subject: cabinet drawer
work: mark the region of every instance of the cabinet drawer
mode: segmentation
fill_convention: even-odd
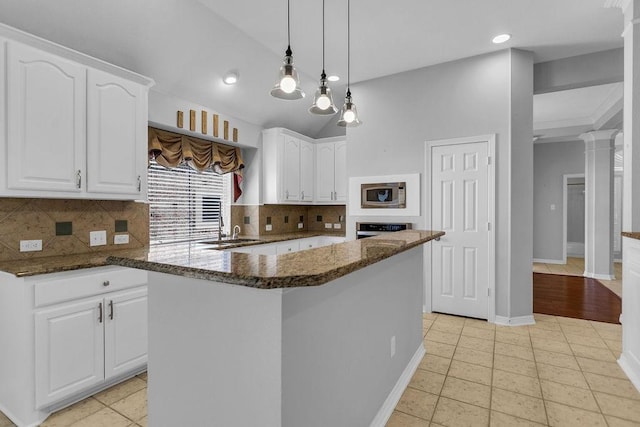
[[[147,272],[143,270],[132,269],[120,267],[100,267],[69,272],[65,272],[39,276],[33,278],[34,286],[35,307],[40,307],[61,302],[88,297],[147,284]]]

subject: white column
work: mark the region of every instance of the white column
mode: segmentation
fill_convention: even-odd
[[[613,231],[614,171],[613,167],[615,147],[614,143],[617,130],[603,130],[590,132],[580,135],[585,143],[585,267],[584,276],[597,279],[614,280],[613,257]]]
[[[640,0],[608,0],[611,6],[616,6],[621,8],[624,14],[624,30],[622,35],[624,39],[624,110],[623,114],[624,146],[623,207],[623,222],[622,227],[623,231],[640,231],[640,225]]]

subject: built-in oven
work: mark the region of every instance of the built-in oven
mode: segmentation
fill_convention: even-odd
[[[361,208],[365,209],[378,208],[406,208],[406,182],[395,182],[391,183],[371,183],[361,184]]]
[[[362,223],[358,222],[356,225],[356,238],[361,239],[378,235],[405,230],[412,229],[412,223]]]

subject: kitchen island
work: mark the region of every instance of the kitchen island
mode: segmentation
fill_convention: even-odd
[[[193,247],[161,253],[151,250],[143,257],[108,257],[107,263],[147,270],[149,274],[149,384],[148,397],[149,423],[154,426],[197,425],[244,426],[352,426],[383,425],[424,353],[422,341],[423,244],[444,234],[439,232],[412,230],[278,256],[271,256],[204,250]]]

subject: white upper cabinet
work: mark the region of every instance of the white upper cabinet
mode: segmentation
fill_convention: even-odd
[[[314,166],[315,160],[314,151],[314,144],[305,141],[301,141],[300,148],[300,159],[299,163],[300,167],[300,201],[306,202],[310,202],[314,201],[314,188],[315,184],[314,173]]]
[[[315,147],[313,143],[305,140],[284,129],[276,128],[263,131],[263,176],[264,180],[263,193],[264,203],[298,203],[302,202],[309,203],[314,201],[315,175]]]
[[[316,149],[317,154],[316,159],[316,201],[324,203],[346,202],[347,184],[346,157],[346,141],[341,139],[328,142],[318,143]]]
[[[334,142],[318,144],[316,149],[317,155],[316,159],[317,161],[316,171],[317,169],[316,180],[317,187],[316,192],[317,201],[322,202],[329,202],[333,201],[334,195],[334,177],[335,173],[334,156]]]
[[[7,188],[19,190],[36,190],[77,193],[81,191],[81,182],[84,171],[85,147],[86,67],[19,43],[9,42],[7,46],[7,130]]]
[[[0,106],[0,167],[7,171],[0,174],[0,197],[29,197],[146,200],[146,147],[148,88],[154,84],[152,80],[5,26],[0,26],[0,94],[7,104]]]
[[[314,140],[283,128],[271,128],[263,131],[263,203],[270,203],[312,203],[345,203],[347,190],[346,153],[346,142],[344,137],[330,138],[322,140]]]
[[[284,141],[282,166],[282,183],[283,201],[300,201],[300,149],[301,141],[297,138],[285,135],[283,139]]]
[[[146,158],[145,154],[147,125],[146,94],[140,85],[101,71],[90,69],[88,74],[87,111],[87,191],[94,193],[108,193],[142,195],[143,180],[146,176]]]

